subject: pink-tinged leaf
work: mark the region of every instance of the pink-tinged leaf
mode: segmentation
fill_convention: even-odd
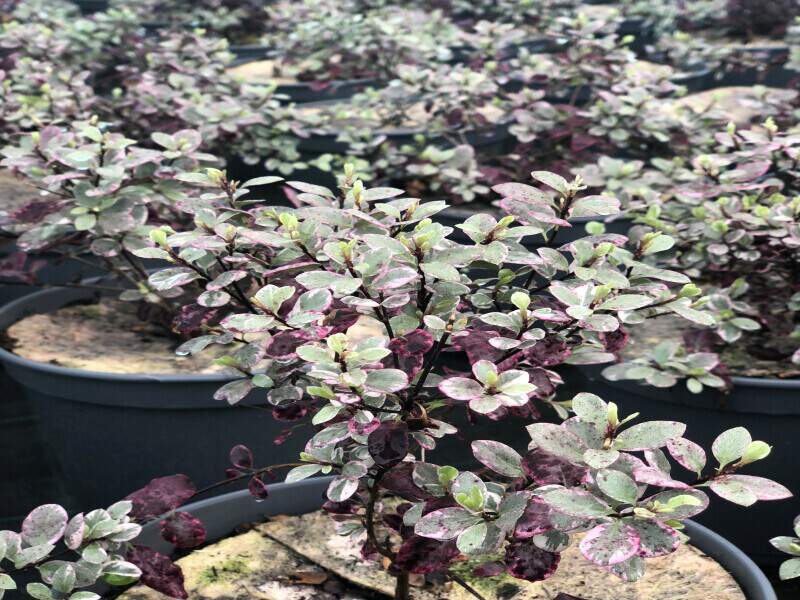
[[[569,214],[570,218],[581,217],[605,216],[619,213],[620,209],[620,203],[619,199],[597,195],[595,196],[588,196],[577,199],[570,207]]]
[[[545,580],[550,577],[556,572],[560,559],[560,554],[541,549],[530,540],[514,541],[506,546],[505,559],[508,573],[514,577],[532,582]]]
[[[685,438],[680,437],[667,441],[667,449],[674,460],[686,469],[698,474],[701,474],[706,465],[707,459],[706,454],[703,448],[697,444]]]
[[[442,380],[438,387],[441,392],[451,399],[462,401],[470,401],[478,398],[482,396],[484,389],[480,383],[472,379],[461,377],[453,377]]]
[[[766,501],[786,499],[792,497],[792,493],[784,486],[768,479],[754,476],[742,475],[725,475],[712,480],[710,485],[711,489],[722,498],[743,506],[750,506],[759,500]]]
[[[146,486],[132,493],[125,498],[134,504],[130,516],[139,521],[145,521],[162,515],[182,505],[196,493],[196,488],[188,476],[181,474],[152,479]]]
[[[409,443],[408,426],[405,422],[389,421],[383,423],[368,435],[367,445],[369,453],[377,465],[385,467],[395,465],[405,458],[409,450]]]
[[[185,549],[194,548],[204,543],[206,538],[206,531],[202,522],[191,514],[187,512],[177,511],[165,519],[160,522],[160,529],[162,538],[179,548]]]
[[[451,540],[473,525],[483,521],[482,517],[460,507],[449,507],[430,512],[421,518],[415,525],[415,533],[424,537],[437,540]]]
[[[596,564],[602,566],[608,566],[620,563],[634,556],[639,552],[641,544],[638,531],[632,527],[620,521],[598,525],[588,532],[581,541],[579,545],[580,550],[584,557]]]
[[[171,598],[185,599],[189,597],[184,587],[184,578],[181,570],[169,557],[144,546],[134,545],[125,558],[140,569],[142,573],[140,581],[146,586]]]
[[[246,446],[241,444],[235,446],[230,450],[229,457],[232,465],[240,469],[252,469],[254,462],[253,452]]]
[[[640,539],[640,548],[637,556],[645,558],[654,558],[667,555],[677,550],[680,544],[680,539],[676,530],[660,522],[635,519],[629,523],[638,532]]]
[[[655,468],[649,467],[641,467],[633,470],[633,477],[637,483],[642,483],[658,487],[676,489],[686,489],[690,487],[686,484],[679,481],[673,480],[670,476]]]
[[[81,545],[86,528],[83,513],[78,513],[70,520],[66,527],[64,534],[64,542],[67,547],[72,550],[76,549]]]
[[[417,535],[411,535],[402,544],[398,550],[394,563],[396,568],[415,574],[422,574],[437,573],[446,571],[452,562],[461,554],[453,541],[440,541]]]
[[[373,280],[371,285],[377,289],[382,290],[388,290],[400,288],[418,279],[419,275],[416,270],[409,267],[397,267],[388,269],[383,272],[378,274]]]
[[[529,203],[548,206],[552,204],[552,199],[546,194],[537,188],[526,184],[510,182],[496,185],[492,187],[493,191],[505,198],[511,198]]]
[[[22,540],[29,545],[53,544],[59,540],[65,531],[68,523],[68,515],[64,508],[56,504],[47,504],[38,507],[29,513],[22,523],[21,534]]]

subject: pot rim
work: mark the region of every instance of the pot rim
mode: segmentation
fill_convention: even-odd
[[[714,560],[731,575],[746,595],[747,600],[778,600],[768,579],[757,565],[740,549],[723,537],[711,530],[690,520],[685,520],[686,532],[692,540],[693,546]],[[268,485],[271,495],[280,496],[276,504],[285,504],[282,496],[290,494],[295,498],[299,495],[318,494],[320,507],[323,501],[322,494],[334,477],[324,476],[311,478],[298,482],[288,484],[284,482]],[[181,508],[203,519],[204,513],[224,504],[232,503],[246,503],[251,494],[246,490],[239,490],[207,498],[187,505]],[[141,535],[159,545],[157,550],[170,552],[171,545],[160,539],[158,532],[158,521],[153,521],[144,527]],[[264,515],[287,513],[292,514],[290,510],[278,508],[274,511],[270,511],[270,498],[261,504],[252,499],[252,506],[259,505],[263,507],[259,512]],[[234,526],[220,536],[211,535],[210,539],[215,542],[230,536]],[[232,522],[231,518],[225,518],[226,522]]]

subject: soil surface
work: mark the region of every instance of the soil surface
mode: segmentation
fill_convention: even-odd
[[[282,85],[298,83],[297,79],[291,77],[281,76],[276,76],[276,62],[273,60],[261,60],[247,63],[228,69],[228,73],[245,78],[248,82],[261,83],[268,83],[273,82]]]
[[[31,315],[17,322],[5,331],[6,346],[19,356],[38,362],[85,370],[115,373],[170,374],[225,372],[224,368],[211,364],[216,355],[224,353],[223,346],[212,346],[194,357],[178,357],[173,353],[180,341],[169,336],[156,324],[140,320],[135,311],[135,305],[115,300],[104,300],[97,304],[76,305],[62,308],[52,313]]]
[[[663,105],[665,110],[672,112],[679,108],[688,107],[697,112],[703,112],[707,111],[718,114],[724,114],[727,119],[739,125],[746,125],[755,120],[763,121],[761,103],[757,98],[752,87],[740,86],[734,86],[711,89],[706,91],[690,94],[674,101],[665,101]],[[792,92],[776,88],[766,88],[769,95],[773,96]]]
[[[355,600],[392,597],[393,578],[374,563],[364,562],[359,555],[360,544],[335,533],[333,520],[321,511],[297,517],[276,517],[246,533],[231,537],[186,556],[178,561],[184,572],[187,591],[191,600],[253,599],[270,600]],[[551,600],[559,591],[590,600],[745,600],[745,596],[730,574],[717,563],[691,546],[684,546],[670,556],[648,560],[646,577],[634,584],[626,583],[587,562],[574,545],[563,554],[557,574],[544,582],[530,583],[507,576],[479,579],[473,578],[466,563],[457,571],[488,600]],[[412,599],[417,600],[475,600],[473,596],[454,583],[438,584],[425,583],[420,576],[412,581]],[[165,600],[166,596],[138,585],[119,597],[123,600]]]

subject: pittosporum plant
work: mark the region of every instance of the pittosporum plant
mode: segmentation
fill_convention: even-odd
[[[176,264],[149,277],[152,288],[174,295],[196,281],[206,287],[197,302],[224,308],[237,296],[247,301],[206,334],[183,344],[179,353],[197,353],[210,344],[229,345],[234,352],[223,362],[242,371],[242,378],[221,388],[217,396],[233,404],[258,388],[282,418],[310,417],[317,429],[297,463],[257,468],[251,451],[239,445],[231,451],[230,481],[249,480],[249,491],[260,500],[269,497],[268,479],[280,468],[291,468],[285,480],[292,483],[320,473],[332,474],[324,507],[336,520],[339,531],[397,577],[395,599],[410,599],[409,579],[412,574],[452,581],[481,596],[459,573],[465,569],[475,581],[503,574],[529,581],[545,580],[557,570],[562,550],[574,542],[588,561],[630,582],[643,576],[646,559],[671,554],[685,538],[681,522],[709,506],[708,490],[741,506],[790,496],[782,485],[740,471],[769,454],[770,447],[739,427],[721,433],[711,448],[718,465],[708,469],[705,451],[684,437],[686,425],[671,421],[632,423],[636,416],[621,417],[616,406],[586,392],[558,405],[551,402],[560,379],[556,365],[608,362],[627,343],[626,327],[668,313],[708,323],[691,298],[696,292],[685,276],[653,266],[648,259],[670,245],[668,237],[655,233],[628,247],[625,236],[599,235],[558,246],[557,235],[569,216],[614,214],[614,199],[582,195],[582,184],[544,171],[531,174],[541,187],[510,183],[496,188],[509,214],[500,220],[478,213],[458,226],[471,242],[462,245],[448,238],[453,230],[430,220],[445,204],[406,198],[400,189],[368,188],[348,171],[337,192],[300,182],[287,183],[299,192],[297,208],[279,208],[242,199],[249,189],[227,180],[223,172],[213,170],[177,175],[205,191],[193,209],[197,229],[173,233],[167,227],[151,231],[151,253]],[[131,543],[140,523],[158,519],[163,537],[183,549],[198,546],[206,538],[202,523],[179,507],[199,492],[184,475],[156,479],[122,503],[69,520],[61,508],[50,504],[27,517],[21,534],[2,532],[3,556],[15,566],[0,578],[3,588],[12,590],[15,570],[38,568],[44,582],[26,588],[35,598],[95,599],[75,592],[101,577],[111,584],[126,584],[136,579],[173,597],[187,598],[180,569],[166,556]],[[435,463],[437,440],[457,432],[450,418],[456,410],[496,419],[513,414],[529,420],[530,445],[521,451],[493,440],[473,440],[470,449],[483,469],[473,472]],[[564,423],[536,422],[537,402],[559,407]],[[540,234],[544,244],[533,251],[519,241]],[[371,327],[367,336],[350,328],[357,320]],[[692,475],[672,476],[673,461]],[[250,187],[277,182],[269,177],[248,182]],[[63,539],[67,550],[52,556],[56,543]]]
[[[779,569],[779,575],[782,580],[794,579],[800,577],[800,516],[794,520],[794,532],[797,537],[783,536],[779,536],[771,539],[770,541],[773,546],[781,551],[789,554],[793,557],[783,562]]]
[[[1,165],[26,178],[46,193],[6,215],[4,225],[17,235],[17,246],[22,252],[33,254],[44,251],[89,264],[94,268],[104,269],[121,282],[130,282],[132,289],[124,291],[123,298],[131,300],[141,299],[161,308],[167,323],[181,312],[168,298],[161,297],[148,288],[146,265],[138,254],[142,248],[148,246],[149,234],[154,227],[175,226],[188,219],[180,206],[190,200],[192,190],[174,179],[175,175],[217,161],[214,157],[199,152],[200,138],[197,132],[186,130],[172,134],[152,133],[153,144],[161,150],[150,150],[135,146],[134,141],[116,133],[101,132],[93,121],[75,124],[71,130],[52,126],[22,137],[16,146],[3,147]],[[27,270],[36,265],[34,260],[20,265],[16,277],[21,280],[33,279]]]
[[[668,265],[697,279],[709,292],[708,307],[716,316],[717,323],[713,335],[706,331],[690,337],[690,345],[700,350],[723,349],[724,362],[736,372],[785,377],[797,373],[800,342],[800,289],[797,284],[796,269],[800,239],[798,187],[796,173],[798,136],[780,131],[769,119],[763,127],[739,130],[732,124],[726,132],[716,134],[717,153],[696,155],[691,161],[693,174],[666,193],[650,198],[638,212],[638,220],[647,230],[667,233],[676,241]],[[624,376],[625,367],[614,367],[616,376]],[[631,365],[637,374],[643,373],[635,363]]]
[[[227,39],[234,44],[254,43],[264,33],[267,22],[264,3],[258,0],[172,0],[165,2],[150,0],[142,0],[132,3],[127,0],[111,0],[110,4],[112,8],[127,9],[135,11],[141,22],[157,27],[172,28],[202,28]]]
[[[303,135],[301,123],[291,106],[283,106],[275,84],[252,84],[240,77],[227,73],[233,58],[224,39],[206,37],[202,31],[168,33],[154,45],[144,44],[142,63],[135,63],[123,71],[124,80],[109,104],[108,119],[132,138],[146,140],[152,131],[172,133],[186,129],[194,129],[200,132],[205,150],[227,156],[238,155],[248,164],[265,163],[268,169],[286,174],[304,166],[296,147],[298,135]]]
[[[485,153],[480,148],[482,139],[491,139],[504,120],[503,101],[498,83],[493,73],[482,67],[457,66],[433,68],[403,66],[398,68],[398,77],[382,89],[368,90],[345,103],[336,103],[322,109],[314,116],[320,133],[336,132],[338,141],[347,143],[347,151],[341,155],[322,155],[311,164],[326,171],[340,171],[346,162],[353,164],[359,176],[379,185],[403,185],[412,193],[427,193],[468,202],[489,191],[480,168]]]
[[[428,12],[395,6],[353,13],[345,3],[294,2],[280,3],[268,8],[273,32],[264,37],[273,52],[276,76],[290,77],[324,86],[327,81],[370,78],[389,80],[396,76],[398,66],[406,64],[424,65],[453,59],[450,47],[459,44],[461,32],[441,12]]]

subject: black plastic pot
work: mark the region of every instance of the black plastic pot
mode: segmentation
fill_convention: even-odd
[[[465,141],[482,154],[492,156],[501,154],[509,149],[513,139],[506,123],[502,123],[485,130],[470,130],[465,133]],[[338,133],[312,133],[309,137],[300,139],[298,149],[304,156],[313,157],[328,153],[335,154],[346,154],[349,150],[349,144],[337,139]],[[428,135],[424,128],[410,127],[399,127],[389,130],[379,130],[375,132],[376,136],[383,135],[388,140],[398,145],[412,143],[417,135]],[[443,135],[435,134],[427,138],[429,144],[448,147],[453,144]]]
[[[0,349],[0,359],[8,374],[22,385],[25,393],[37,409],[44,435],[54,450],[72,494],[82,506],[101,506],[125,496],[156,476],[181,472],[189,475],[201,485],[224,479],[228,450],[239,443],[251,446],[261,462],[285,462],[296,458],[308,436],[308,431],[299,430],[279,447],[271,441],[285,428],[265,411],[247,406],[229,407],[226,403],[213,400],[214,391],[232,378],[225,374],[189,375],[146,375],[91,372],[34,362]],[[96,294],[86,289],[62,288],[38,292],[0,308],[0,331],[29,314],[50,312],[71,303],[91,300]],[[254,393],[242,402],[254,404],[263,400]]]
[[[317,84],[316,83],[299,81],[295,83],[277,85],[276,94],[286,97],[286,102],[301,104],[324,101],[343,100],[351,97],[355,94],[363,91],[368,88],[382,86],[382,82],[376,78],[361,78],[348,80],[334,81]],[[237,46],[231,46],[230,50],[236,55],[236,59],[232,62],[233,67],[270,58],[273,53],[269,47],[258,45],[241,45]]]
[[[620,37],[629,36],[633,36],[633,40],[628,47],[639,56],[644,56],[645,52],[647,46],[655,41],[655,32],[653,26],[646,19],[640,18],[629,18],[622,21],[617,29],[617,33]]]
[[[74,4],[76,4],[83,15],[91,14],[108,10],[109,4],[108,0],[72,0]]]
[[[727,395],[707,388],[700,394],[692,394],[680,383],[672,388],[662,389],[626,381],[609,381],[601,376],[602,367],[580,367],[564,377],[581,377],[584,382],[575,384],[619,405],[621,416],[639,412],[648,420],[674,420],[688,424],[686,436],[708,450],[717,435],[727,429],[739,426],[747,427],[754,439],[762,440],[773,446],[772,453],[765,459],[747,467],[745,473],[774,479],[796,493],[800,492],[800,470],[796,459],[800,448],[800,380],[786,380],[733,377],[733,391]],[[781,560],[781,555],[767,541],[774,536],[785,535],[786,523],[791,523],[797,512],[797,502],[793,500],[760,502],[746,509],[716,498],[710,493],[713,498],[712,507],[697,518],[699,522],[713,529],[738,546],[747,548],[748,555],[760,564],[772,565]],[[675,475],[686,473],[679,467]]]
[[[298,515],[319,509],[323,504],[325,491],[331,478],[324,477],[310,479],[292,484],[281,483],[270,486],[270,497],[264,502],[258,503],[246,492],[235,492],[211,498],[187,505],[185,509],[202,520],[206,526],[208,542],[216,542],[232,534],[238,526],[278,515]],[[731,574],[742,589],[747,600],[778,600],[768,580],[755,564],[740,550],[725,539],[701,525],[687,521],[685,531],[694,546],[716,561]],[[136,542],[153,548],[163,553],[172,554],[175,548],[160,538],[158,524],[154,522],[144,527]]]
[[[712,87],[730,87],[737,86],[748,87],[756,85],[761,85],[778,88],[788,88],[796,86],[800,80],[800,73],[778,66],[767,67],[762,69],[751,68],[720,71],[712,74]]]

